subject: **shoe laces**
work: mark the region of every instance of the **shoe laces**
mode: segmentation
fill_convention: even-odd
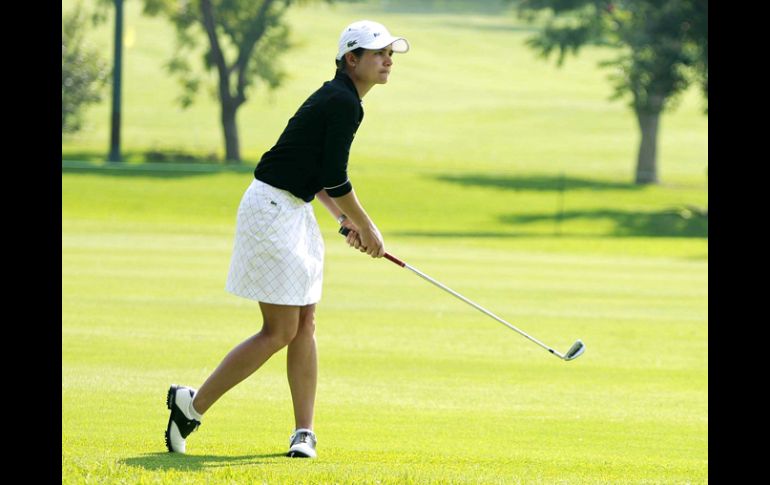
[[[292,445],[302,443],[308,443],[312,446],[315,446],[317,442],[317,438],[313,432],[309,430],[298,430],[293,433],[290,441]]]

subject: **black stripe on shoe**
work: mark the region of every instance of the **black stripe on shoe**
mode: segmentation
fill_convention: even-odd
[[[170,440],[170,434],[172,422],[176,424],[179,430],[181,437],[185,438],[199,427],[201,423],[194,419],[189,419],[176,404],[176,394],[179,389],[187,389],[191,396],[194,396],[194,391],[183,387],[184,386],[171,385],[168,391],[166,401],[167,408],[171,410],[165,434],[165,439],[166,447],[169,452],[176,452],[172,448]]]

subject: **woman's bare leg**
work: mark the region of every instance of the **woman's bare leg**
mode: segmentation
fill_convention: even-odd
[[[299,326],[295,337],[288,346],[287,359],[287,374],[292,397],[295,420],[295,429],[304,428],[313,429],[314,406],[317,382],[317,352],[314,334],[315,328],[314,316],[316,305],[301,306],[299,318]]]
[[[215,370],[198,390],[194,397],[193,404],[194,409],[200,414],[204,414],[222,395],[256,371],[275,353],[292,342],[297,334],[300,323],[301,311],[304,307],[268,304],[259,302],[263,318],[263,327],[259,333],[247,339],[230,351]]]

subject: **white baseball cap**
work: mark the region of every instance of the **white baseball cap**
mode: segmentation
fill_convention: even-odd
[[[335,59],[340,60],[348,52],[360,47],[374,50],[383,48],[391,44],[394,52],[403,53],[409,51],[409,44],[407,40],[401,37],[393,37],[385,27],[381,24],[373,21],[365,20],[361,20],[348,25],[341,33],[339,41],[338,53]]]

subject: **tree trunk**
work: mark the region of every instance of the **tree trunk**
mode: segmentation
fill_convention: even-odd
[[[241,160],[239,147],[238,128],[237,130],[236,117],[237,107],[224,102],[222,104],[222,124],[225,141],[225,161],[229,164],[238,164]]]
[[[663,100],[663,96],[652,96],[652,105],[646,109],[636,109],[637,120],[641,131],[641,139],[638,154],[635,181],[637,185],[658,183],[657,164],[657,138],[659,127],[659,122]]]

